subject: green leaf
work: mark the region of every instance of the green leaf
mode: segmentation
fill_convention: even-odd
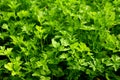
[[[66,40],[63,38],[60,39],[62,45],[64,46],[68,46],[69,44],[68,40]]]
[[[13,10],[14,10],[19,6],[22,4],[18,3],[16,2],[18,1],[9,1],[11,2],[7,5]]]
[[[5,55],[9,55],[7,56],[11,55],[13,48],[8,48],[4,51]]]
[[[4,29],[8,30],[9,29],[7,24],[3,24],[2,27]]]
[[[5,48],[5,46],[0,46],[0,56],[2,55],[6,55],[4,54]]]
[[[68,58],[68,55],[64,53],[61,55],[60,54],[60,58],[63,59]]]
[[[81,41],[79,45],[80,47],[80,51],[90,51],[90,48],[86,46],[86,44],[82,42]]]
[[[55,39],[52,39],[52,45],[54,48],[58,48],[60,46],[60,42],[59,44],[56,40],[55,42]]]
[[[41,76],[39,72],[37,71],[35,71],[32,75],[32,76],[36,76],[40,77]]]
[[[3,66],[10,71],[13,71],[13,63],[8,63]]]
[[[41,76],[40,79],[43,80],[51,80],[50,77]]]
[[[18,16],[19,16],[21,20],[23,17],[29,17],[29,11],[21,10],[23,11],[18,12],[17,15]]]

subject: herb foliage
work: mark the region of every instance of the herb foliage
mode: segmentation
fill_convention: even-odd
[[[47,80],[94,80],[92,79],[101,80],[104,78],[108,80],[120,80],[120,40],[120,0],[0,0],[0,79],[7,80]]]

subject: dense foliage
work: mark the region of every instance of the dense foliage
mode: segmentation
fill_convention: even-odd
[[[94,80],[120,80],[120,0],[0,0],[0,80]]]

